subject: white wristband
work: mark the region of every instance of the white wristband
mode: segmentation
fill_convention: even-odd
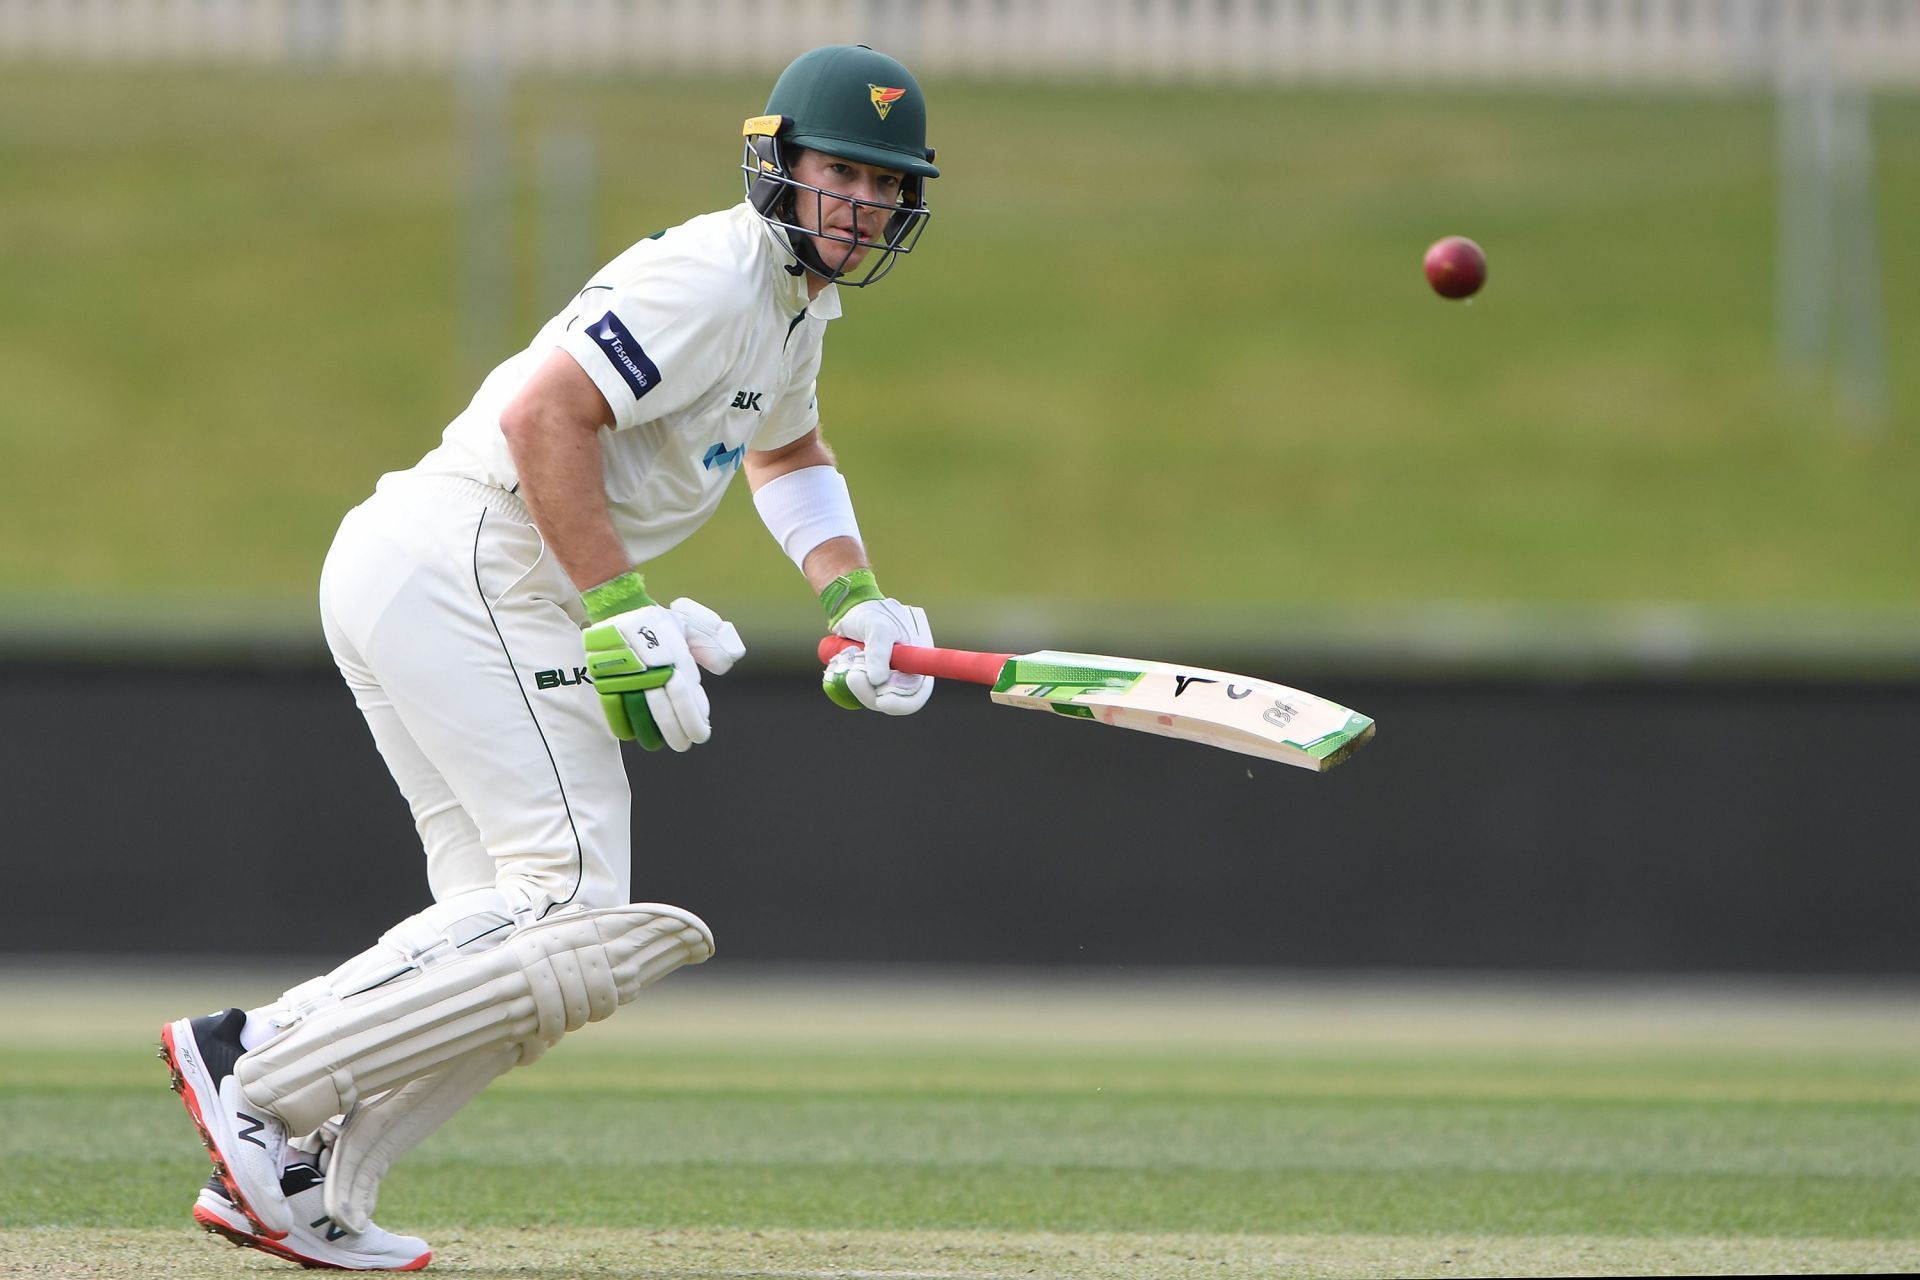
[[[762,485],[753,495],[755,505],[766,527],[796,566],[803,567],[807,555],[824,542],[837,537],[861,538],[846,482],[836,468],[828,465],[817,465],[788,472]]]

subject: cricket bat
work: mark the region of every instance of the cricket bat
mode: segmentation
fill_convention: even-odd
[[[1159,662],[1062,651],[1009,654],[895,645],[891,664],[897,671],[990,686],[993,702],[1196,742],[1322,773],[1348,758],[1374,735],[1374,720],[1351,709],[1291,687],[1238,674]],[[829,636],[818,645],[823,663],[855,642]]]

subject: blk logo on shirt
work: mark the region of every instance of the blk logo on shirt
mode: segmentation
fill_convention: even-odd
[[[761,413],[760,399],[763,392],[751,392],[743,390],[737,393],[731,404],[731,408],[738,409],[745,409]]]

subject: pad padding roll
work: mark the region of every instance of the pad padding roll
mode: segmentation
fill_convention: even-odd
[[[357,994],[307,1017],[238,1061],[234,1071],[249,1102],[275,1113],[293,1134],[305,1134],[349,1110],[359,1099],[417,1078],[468,1054],[512,1047],[524,1063],[538,1056],[568,1032],[604,1018],[636,997],[641,989],[686,964],[703,962],[713,954],[713,937],[704,922],[685,910],[660,904],[633,904],[611,908],[570,910],[517,929],[499,947],[449,960],[385,987]]]

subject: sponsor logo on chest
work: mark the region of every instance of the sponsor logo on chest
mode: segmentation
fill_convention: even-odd
[[[718,442],[709,447],[702,459],[703,469],[724,471],[730,468],[739,469],[746,447],[744,443],[730,448],[723,442]]]

